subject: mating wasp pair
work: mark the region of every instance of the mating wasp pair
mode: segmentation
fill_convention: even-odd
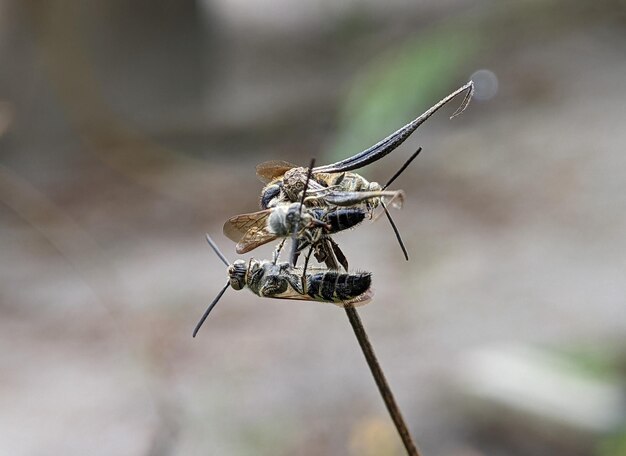
[[[371,300],[371,272],[348,273],[348,260],[331,236],[336,233],[357,226],[367,217],[372,218],[374,209],[381,206],[389,220],[407,260],[408,254],[387,207],[389,203],[402,204],[404,192],[386,190],[422,150],[418,149],[384,186],[367,180],[353,171],[377,161],[397,148],[425,121],[438,110],[461,93],[466,93],[463,101],[451,118],[464,111],[474,93],[474,84],[470,81],[443,99],[412,121],[366,150],[333,164],[315,167],[314,159],[308,168],[281,161],[264,162],[256,167],[257,175],[265,184],[260,195],[260,211],[231,217],[224,225],[224,234],[236,243],[236,253],[246,253],[260,246],[282,238],[275,251],[272,260],[237,260],[231,264],[219,250],[211,238],[207,235],[209,244],[228,268],[229,280],[205,312],[194,331],[194,337],[208,315],[229,286],[236,290],[246,287],[259,296],[272,298],[326,302],[342,305],[361,305]],[[293,241],[289,263],[278,261],[285,242],[290,236]],[[311,254],[327,267],[307,267]],[[308,247],[303,267],[296,267],[299,254]]]

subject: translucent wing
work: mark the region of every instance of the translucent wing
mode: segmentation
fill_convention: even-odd
[[[272,211],[268,209],[251,213],[241,214],[230,218],[223,226],[223,232],[227,237],[237,243],[247,232],[249,230],[254,227],[261,228],[266,226],[267,219]]]
[[[260,180],[267,183],[283,175],[290,169],[298,167],[299,166],[288,162],[279,160],[273,160],[258,164],[256,168],[256,173]]]
[[[230,239],[237,243],[236,250],[239,254],[248,252],[259,246],[277,239],[277,235],[270,233],[267,229],[267,220],[272,210],[264,210],[256,212],[238,215],[231,218],[224,224],[223,233]]]
[[[344,307],[347,305],[352,305],[356,307],[362,306],[368,304],[371,300],[373,296],[372,290],[369,290],[362,294],[354,298],[341,302],[326,301],[320,299],[316,299],[306,294],[301,294],[289,287],[289,289],[280,295],[272,296],[270,298],[277,299],[307,301],[327,303],[335,305],[339,307]]]
[[[355,307],[359,307],[368,304],[372,300],[374,293],[371,289],[364,293],[350,300],[346,301],[342,303],[337,303],[335,304],[341,307],[344,307],[349,304]]]
[[[240,241],[236,244],[236,253],[241,254],[246,253],[260,246],[272,241],[276,240],[278,236],[269,232],[264,228],[253,227],[248,231]]]

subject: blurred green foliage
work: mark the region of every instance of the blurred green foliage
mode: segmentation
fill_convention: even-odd
[[[555,357],[555,361],[560,361],[559,365],[568,367],[572,375],[583,376],[598,380],[624,384],[626,380],[621,369],[626,353],[618,348],[579,346],[573,346],[568,348],[558,349],[549,349],[549,353]]]
[[[598,456],[626,456],[626,429],[623,429],[621,432],[602,440],[599,444],[597,449],[595,453]]]
[[[448,27],[414,37],[397,48],[378,57],[357,78],[339,115],[339,132],[335,143],[330,150],[330,158],[334,161],[344,158],[368,147],[416,117],[455,88],[466,82],[470,75],[466,73],[469,63],[474,60],[481,48],[481,37],[467,27]]]

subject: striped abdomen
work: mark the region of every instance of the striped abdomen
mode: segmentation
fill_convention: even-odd
[[[322,220],[332,228],[328,231],[330,234],[354,227],[363,221],[367,213],[362,208],[338,208],[327,212],[320,210],[316,211],[316,218]]]
[[[349,301],[360,296],[368,291],[371,285],[371,273],[367,272],[362,272],[349,274],[336,271],[329,271],[309,275],[307,294],[315,300],[335,303]]]

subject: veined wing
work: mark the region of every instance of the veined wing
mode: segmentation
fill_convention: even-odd
[[[224,224],[223,233],[230,239],[237,243],[236,250],[238,254],[246,253],[262,245],[277,239],[277,236],[267,230],[267,220],[272,210],[264,210],[256,212],[238,215],[231,218]]]
[[[238,242],[251,228],[261,228],[266,226],[267,220],[272,210],[268,209],[251,213],[240,214],[230,218],[223,226],[223,233],[230,239],[235,242]]]
[[[256,173],[260,180],[265,183],[268,183],[273,180],[284,175],[286,171],[293,168],[297,168],[299,166],[288,162],[280,160],[271,160],[273,161],[268,161],[258,164],[256,168]]]
[[[344,301],[336,302],[316,299],[306,294],[301,294],[289,287],[287,291],[279,295],[273,296],[270,298],[290,300],[309,301],[333,304],[339,307],[344,307],[347,305],[352,305],[356,307],[368,304],[371,300],[373,296],[372,290],[369,290],[362,294],[354,298]]]
[[[370,303],[372,298],[374,294],[371,288],[364,293],[356,297],[349,300],[343,302],[335,303],[337,306],[344,307],[347,305],[351,305],[355,307],[359,307]]]

